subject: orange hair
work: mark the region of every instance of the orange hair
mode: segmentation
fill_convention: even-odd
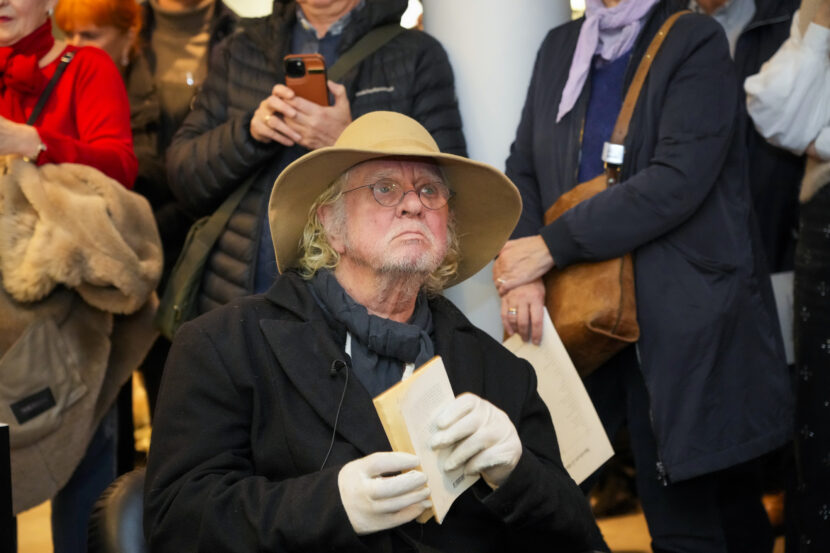
[[[73,31],[80,26],[92,24],[99,27],[104,26],[112,26],[125,33],[132,29],[137,36],[141,26],[141,15],[136,0],[59,0],[54,12],[54,18],[59,28],[68,33]]]

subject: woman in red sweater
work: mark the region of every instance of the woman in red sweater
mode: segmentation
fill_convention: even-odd
[[[57,0],[0,0],[0,155],[16,154],[33,160],[39,165],[46,163],[76,163],[92,166],[131,189],[137,173],[137,162],[132,146],[129,103],[118,69],[106,53],[94,48],[77,48],[55,40],[52,34],[49,15]],[[56,85],[37,120],[28,126],[26,122],[65,54],[73,52],[74,56]]]
[[[96,48],[77,48],[54,40],[49,16],[57,0],[0,0],[0,155],[22,156],[39,165],[50,163],[72,163],[92,166],[130,189],[138,172],[131,135],[129,105],[123,81],[116,66],[106,53]],[[111,409],[96,431],[81,462],[66,485],[52,499],[52,533],[55,553],[80,553],[86,551],[86,528],[93,501],[115,477],[115,412]],[[44,94],[52,76],[70,58],[51,93]],[[41,96],[46,98],[41,110],[32,117]]]

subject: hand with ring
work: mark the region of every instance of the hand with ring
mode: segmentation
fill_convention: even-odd
[[[501,297],[501,315],[505,333],[511,335],[518,332],[524,341],[532,341],[537,345],[541,342],[544,311],[545,288],[542,279],[539,278],[526,284],[514,288]]]
[[[256,140],[263,143],[276,142],[285,146],[289,147],[302,140],[302,135],[287,124],[286,119],[297,117],[297,112],[290,102],[294,97],[294,92],[284,85],[278,84],[273,87],[271,95],[261,101],[252,118],[249,127],[250,135]]]

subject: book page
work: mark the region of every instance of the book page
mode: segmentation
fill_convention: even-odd
[[[433,506],[416,519],[423,524],[434,516],[440,525],[454,500],[478,479],[478,475],[464,475],[463,468],[446,474],[441,468],[443,459],[449,453],[445,450],[434,451],[429,446],[429,441],[436,428],[432,423],[440,410],[455,399],[442,359],[436,355],[405,380],[401,381],[373,399],[375,407],[393,450],[417,454],[421,463],[421,469],[427,477]]]
[[[547,310],[545,310],[542,342],[538,347],[530,342],[525,343],[517,333],[504,341],[504,346],[516,355],[530,362],[535,370],[538,382],[538,392],[550,411],[559,444],[562,461],[569,474],[579,485],[613,455],[613,449],[584,386],[553,325]]]
[[[455,398],[443,363],[440,357],[436,357],[413,374],[410,380],[415,378],[400,405],[402,415],[405,421],[413,447],[421,462],[421,467],[427,477],[436,520],[440,525],[454,500],[478,479],[479,475],[465,475],[463,467],[447,473],[441,468],[445,459],[450,454],[450,449],[446,448],[436,451],[429,447],[429,441],[437,429],[433,422],[439,412]]]

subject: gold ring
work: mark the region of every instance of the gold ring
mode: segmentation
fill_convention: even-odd
[[[518,311],[517,308],[513,307],[512,307],[507,310],[509,316],[516,316]]]
[[[265,116],[263,120],[266,125],[268,125],[268,123],[272,115],[270,112],[269,114]]]
[[[502,278],[500,277],[496,279],[496,281],[497,283],[503,285],[505,282],[506,281]]]

